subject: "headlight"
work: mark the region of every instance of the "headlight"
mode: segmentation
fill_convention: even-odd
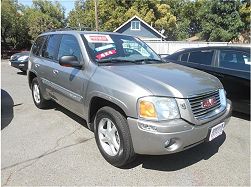
[[[30,57],[28,56],[22,56],[17,59],[20,61],[24,61],[28,59]]]
[[[139,118],[141,118],[149,120],[153,120],[157,121],[174,119],[176,118],[180,118],[179,110],[175,99],[174,98],[156,97],[143,97],[138,100],[138,112]]]
[[[224,89],[220,89],[219,92],[220,99],[221,105],[222,106],[226,107],[227,103],[226,98],[226,93]]]

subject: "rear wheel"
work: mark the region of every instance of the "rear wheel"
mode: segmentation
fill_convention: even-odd
[[[48,103],[48,101],[44,99],[41,93],[41,91],[39,83],[37,78],[34,78],[32,81],[32,95],[34,103],[37,107],[41,109],[46,107]]]
[[[117,167],[120,167],[125,165],[134,160],[135,154],[133,148],[130,134],[126,118],[121,114],[117,111],[110,107],[102,107],[97,113],[95,119],[94,125],[94,130],[96,142],[101,153],[104,158],[111,164]]]

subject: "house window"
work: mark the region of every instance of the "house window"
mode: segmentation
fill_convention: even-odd
[[[140,30],[140,21],[131,21],[131,30]]]

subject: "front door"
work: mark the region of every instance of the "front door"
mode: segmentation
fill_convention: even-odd
[[[85,89],[87,84],[87,77],[84,69],[80,69],[72,67],[67,67],[61,66],[58,62],[54,67],[53,71],[56,76],[55,82],[57,85],[57,91],[55,95],[60,103],[67,108],[71,110],[81,116],[82,116],[84,111],[84,107],[83,106]],[[78,41],[77,40],[74,35],[70,35],[66,34],[62,36],[62,37],[58,53],[58,59],[63,56],[73,55],[77,57],[78,61],[82,64],[83,64],[83,59],[79,45]]]

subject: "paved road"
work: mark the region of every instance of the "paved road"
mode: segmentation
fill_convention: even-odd
[[[124,169],[119,169],[110,165],[103,159],[96,146],[93,134],[87,129],[84,121],[70,112],[57,105],[45,110],[40,110],[35,107],[32,100],[30,91],[28,87],[26,75],[21,74],[18,70],[14,69],[8,65],[7,61],[1,61],[1,70],[2,84],[1,88],[2,100],[2,131],[1,135],[2,139],[2,158],[1,156],[2,185],[104,185],[245,185],[250,186],[250,124],[248,120],[232,117],[230,123],[226,128],[224,134],[209,144],[203,144],[186,151],[172,155],[160,156],[139,156],[135,162]]]

